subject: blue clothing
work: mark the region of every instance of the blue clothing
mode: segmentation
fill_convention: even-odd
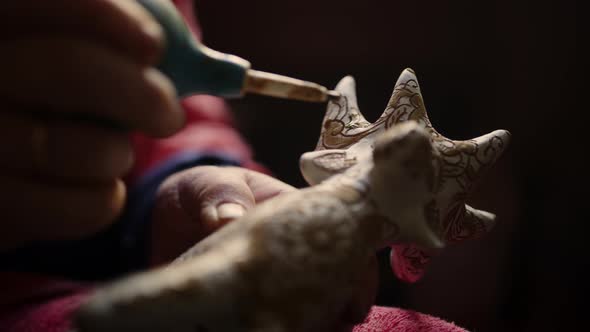
[[[119,220],[106,230],[85,239],[39,243],[0,254],[0,271],[32,272],[68,278],[69,279],[94,281],[111,279],[146,267],[149,259],[149,246],[151,214],[157,190],[162,182],[170,175],[189,168],[201,165],[228,165],[239,166],[238,162],[226,156],[214,154],[184,153],[176,154],[144,174],[134,186],[130,189],[124,213]]]

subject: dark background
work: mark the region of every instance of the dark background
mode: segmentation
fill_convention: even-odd
[[[471,201],[475,207],[498,214],[498,226],[484,239],[450,247],[434,260],[423,280],[410,286],[396,281],[388,267],[386,253],[382,253],[381,290],[377,303],[404,307],[442,317],[474,331],[546,331],[574,329],[579,318],[577,309],[587,287],[580,273],[588,261],[582,253],[585,246],[581,227],[588,219],[582,217],[582,201],[586,194],[582,158],[587,149],[584,139],[583,114],[576,101],[576,3],[572,1],[308,1],[222,1],[198,0],[196,4],[206,44],[217,50],[237,54],[251,61],[254,68],[293,76],[333,87],[343,75],[351,74],[356,78],[360,107],[369,121],[375,120],[384,109],[398,75],[408,66],[416,70],[432,123],[442,134],[454,139],[469,139],[499,128],[511,130],[513,140],[508,150],[497,165],[480,184]],[[258,97],[247,98],[232,102],[240,128],[255,150],[257,159],[271,168],[278,178],[297,186],[305,186],[297,168],[300,154],[315,148],[325,105],[276,100]]]

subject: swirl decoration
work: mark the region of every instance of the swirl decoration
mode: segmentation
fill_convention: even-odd
[[[456,141],[445,137],[435,130],[428,117],[418,81],[413,70],[407,69],[401,73],[385,110],[376,122],[370,124],[360,112],[357,103],[354,79],[349,76],[342,79],[335,89],[343,95],[339,100],[331,101],[328,105],[316,151],[304,154],[302,158],[302,173],[311,185],[330,176],[342,172],[356,163],[360,144],[370,142],[381,132],[402,122],[413,120],[424,126],[430,134],[433,145],[438,152],[438,157],[433,161],[438,171],[435,177],[434,200],[424,209],[430,225],[437,235],[448,243],[455,243],[478,237],[490,230],[495,223],[495,216],[485,211],[475,209],[465,203],[476,182],[485,172],[491,168],[506,148],[510,138],[509,132],[505,130],[497,130],[489,134],[469,140]],[[435,253],[421,248],[413,244],[392,245],[391,261],[394,272],[400,279],[410,282],[416,282],[423,274],[428,262]]]

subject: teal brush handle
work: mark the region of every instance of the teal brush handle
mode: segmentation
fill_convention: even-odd
[[[192,35],[182,17],[170,0],[137,0],[140,4],[150,12],[163,28],[166,39],[166,46],[158,68],[171,79],[177,90],[178,96],[185,96],[195,94],[209,94],[229,98],[242,96],[246,73],[250,66],[248,61],[235,56],[215,51],[199,43]]]

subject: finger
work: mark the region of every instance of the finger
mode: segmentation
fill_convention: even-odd
[[[251,176],[246,174],[252,172],[244,168],[232,167],[199,166],[173,175],[163,182],[159,188],[152,218],[152,262],[158,264],[169,261],[205,237],[229,222],[242,216],[258,202],[274,195],[295,189],[269,177],[255,172]]]
[[[134,0],[86,0],[82,1],[62,0],[45,1],[41,0],[6,1],[0,9],[3,27],[0,31],[0,38],[4,40],[20,38],[31,36],[44,36],[58,34],[68,36],[75,36],[95,41],[128,55],[135,61],[145,64],[153,64],[159,56],[163,47],[164,34],[161,28],[148,12]]]
[[[186,177],[178,184],[179,198],[180,203],[193,220],[199,220],[207,233],[212,232],[232,220],[241,217],[246,211],[254,206],[256,202],[253,194],[250,188],[244,179],[242,172],[229,168],[210,166],[205,166],[193,169],[186,173]]]
[[[128,135],[121,132],[82,123],[59,121],[48,122],[39,120],[27,115],[10,113],[0,114],[0,166],[5,169],[16,171],[22,174],[37,174],[69,178],[81,178],[95,180],[103,180],[112,179],[123,176],[131,167],[133,159],[133,152]]]
[[[244,170],[243,174],[244,178],[254,197],[257,204],[280,194],[291,192],[297,190],[296,188],[277,179],[262,173],[250,170]]]
[[[0,95],[15,102],[35,106],[44,106],[45,113],[70,112],[78,115],[93,116],[111,120],[129,128],[160,136],[172,134],[183,125],[184,115],[177,102],[175,90],[172,84],[163,74],[152,68],[144,68],[105,48],[83,40],[51,39],[23,40],[3,44],[0,48],[0,70],[2,77],[0,84]]]
[[[78,238],[92,234],[112,223],[122,210],[125,198],[125,186],[119,179],[100,184],[81,186],[56,184],[3,175],[0,178],[2,189],[0,193],[0,210],[3,230],[0,234],[0,248],[5,249],[37,241],[41,241]]]
[[[219,167],[213,172],[209,172],[204,179],[206,183],[199,199],[204,203],[202,213],[205,217],[205,220],[210,220],[215,221],[220,226],[232,220],[240,217],[248,210],[257,204],[280,194],[296,190],[295,188],[281,181],[264,174],[238,167]]]

